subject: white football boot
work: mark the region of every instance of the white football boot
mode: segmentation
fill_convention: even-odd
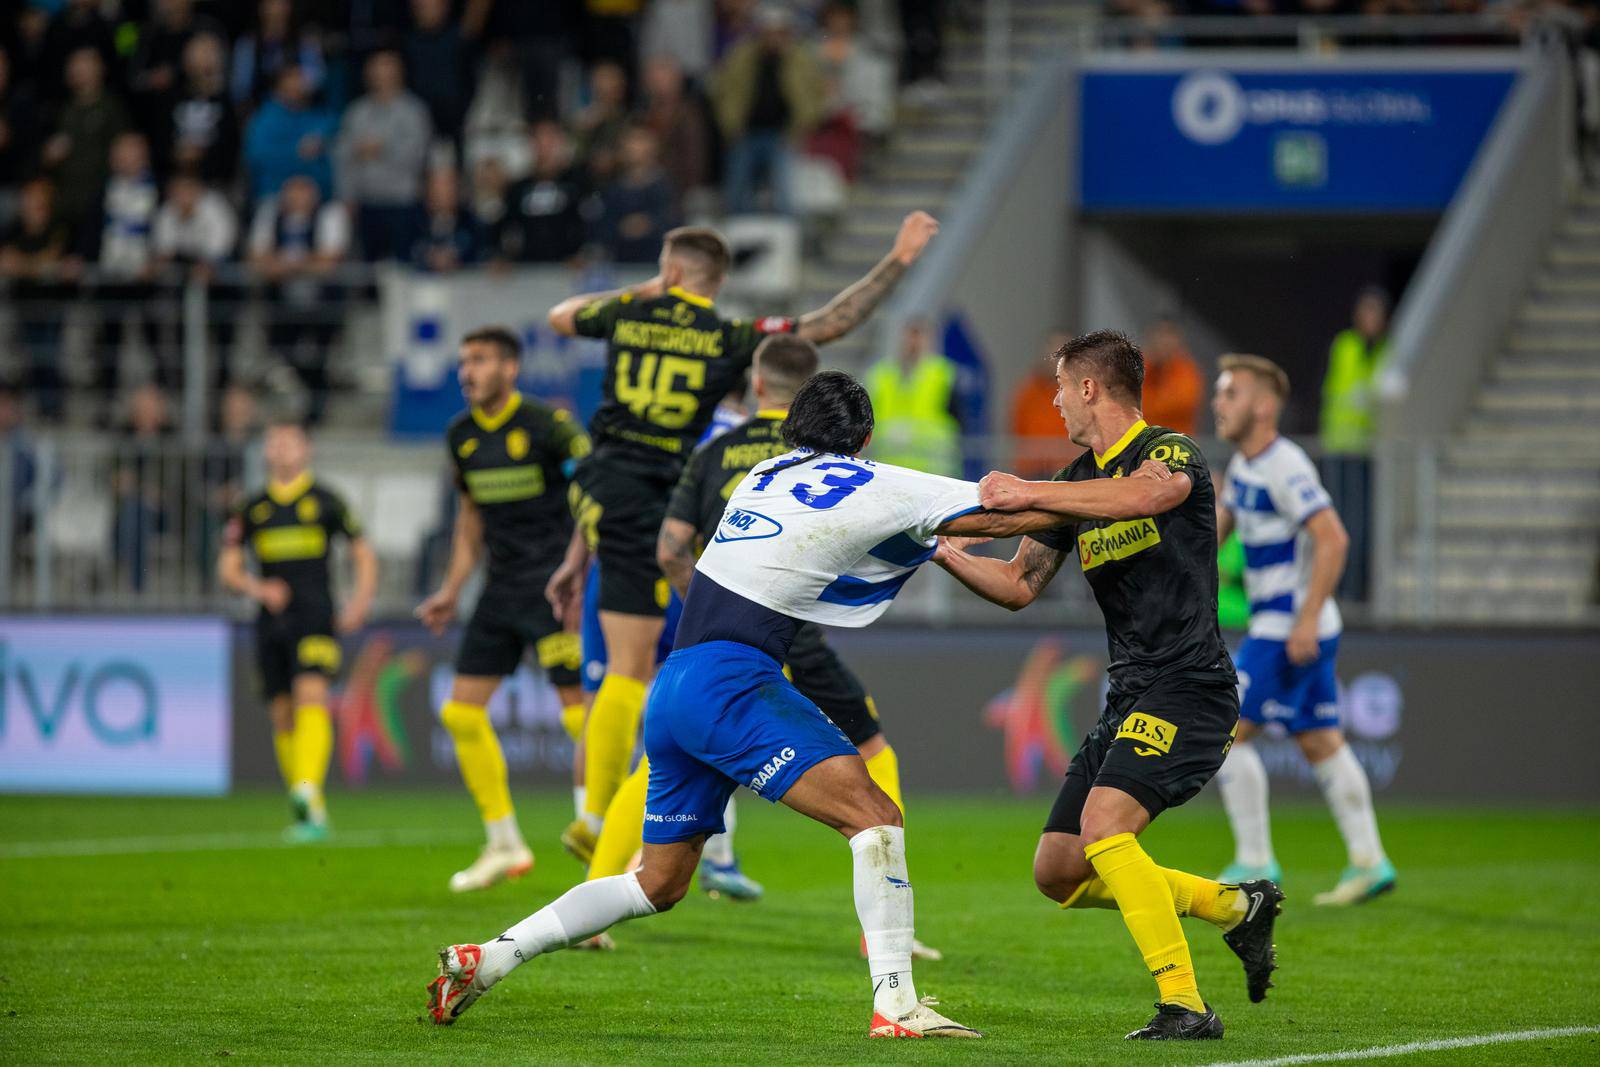
[[[516,848],[503,848],[487,844],[475,861],[468,867],[452,875],[449,881],[450,891],[458,893],[484,889],[506,879],[517,879],[532,870],[535,860],[533,853],[524,845]]]
[[[981,1032],[957,1023],[932,1009],[938,1002],[935,997],[925,996],[911,1011],[892,1019],[874,1010],[867,1037],[872,1038],[979,1038],[983,1036]]]

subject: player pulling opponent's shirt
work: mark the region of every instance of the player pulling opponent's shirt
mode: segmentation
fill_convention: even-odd
[[[850,741],[784,677],[781,664],[803,620],[862,627],[881,615],[918,566],[933,556],[936,532],[1002,535],[1042,528],[1048,517],[977,515],[977,486],[858,459],[872,426],[870,401],[859,383],[839,372],[823,372],[800,388],[786,424],[786,440],[801,449],[760,465],[741,481],[693,575],[674,650],[656,676],[645,720],[646,753],[651,763],[641,866],[636,872],[586,881],[489,943],[452,945],[440,955],[440,974],[430,987],[430,1011],[436,1023],[449,1023],[513,968],[541,953],[571,946],[625,919],[650,915],[681,900],[706,836],[721,830],[724,803],[739,784],[848,835],[855,863],[855,900],[867,946],[874,1001],[869,1037],[976,1037],[978,1033],[946,1018],[918,999],[911,974],[914,911],[900,812],[870,778]]]

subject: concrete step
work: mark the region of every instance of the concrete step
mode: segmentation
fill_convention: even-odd
[[[1593,515],[1572,515],[1553,512],[1459,512],[1449,509],[1441,502],[1435,526],[1441,535],[1474,535],[1495,534],[1506,536],[1546,538],[1567,545],[1588,545],[1593,549],[1596,537],[1596,523]]]
[[[1537,300],[1528,300],[1523,303],[1516,316],[1519,327],[1532,324],[1541,325],[1559,325],[1565,327],[1592,328],[1600,325],[1600,305],[1579,300],[1556,302]]]
[[[1498,390],[1480,393],[1474,410],[1493,416],[1506,416],[1519,415],[1535,417],[1600,417],[1600,391],[1593,392],[1581,391],[1575,393],[1545,388],[1520,392]]]
[[[1521,510],[1550,508],[1579,510],[1600,507],[1600,479],[1567,480],[1565,476],[1518,475],[1498,472],[1479,476],[1466,473],[1441,474],[1437,489],[1439,500],[1490,506],[1511,506]],[[1600,520],[1600,511],[1594,516]]]
[[[1600,361],[1600,332],[1583,333],[1565,332],[1556,333],[1517,331],[1510,336],[1508,346],[1513,355],[1528,354],[1560,353],[1580,355]]]

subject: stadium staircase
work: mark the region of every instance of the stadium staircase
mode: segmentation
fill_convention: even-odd
[[[1564,623],[1599,621],[1600,573],[1600,183],[1579,189],[1548,245],[1541,269],[1521,302],[1499,355],[1494,359],[1456,436],[1439,448],[1437,468],[1437,509],[1434,519],[1434,616],[1439,619]],[[1424,568],[1419,537],[1403,548],[1398,577],[1403,598],[1415,593]]]
[[[955,191],[1005,102],[990,92],[985,73],[982,19],[973,28],[951,27],[946,40],[946,89],[935,102],[901,105],[888,143],[850,190],[845,209],[817,254],[806,256],[799,308],[816,308],[867,272],[887,251],[904,215],[919,208],[937,214]],[[1083,24],[1098,19],[1099,6],[1080,0],[1010,0],[1009,85],[1014,89],[1039,59],[1055,57]],[[828,346],[827,363],[858,372],[881,354],[871,349],[880,336],[869,327]]]

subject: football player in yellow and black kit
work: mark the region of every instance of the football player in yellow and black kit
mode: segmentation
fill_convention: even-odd
[[[792,333],[819,344],[838,338],[864,321],[893,288],[938,230],[938,223],[924,212],[913,212],[904,219],[891,252],[865,276],[819,309],[797,318],[723,319],[713,304],[731,265],[730,247],[717,231],[684,227],[665,235],[658,276],[628,290],[574,297],[550,310],[549,323],[558,333],[606,340],[609,352],[601,405],[589,425],[596,452],[578,471],[574,511],[582,529],[550,584],[550,598],[565,618],[575,616],[590,553],[598,554],[600,567],[599,615],[608,655],[607,673],[595,695],[585,733],[585,813],[563,833],[563,843],[582,860],[590,859],[607,807],[627,773],[671,591],[656,562],[654,548],[670,494],[690,452],[710,422],[716,406],[749,367],[756,344],[767,334]]]
[[[517,827],[504,757],[486,708],[502,679],[515,671],[528,647],[559,693],[564,717],[583,716],[579,676],[579,639],[558,622],[544,594],[546,583],[560,562],[573,528],[566,500],[572,466],[589,451],[589,440],[570,415],[516,391],[522,346],[514,334],[502,327],[486,327],[467,334],[460,344],[459,380],[470,408],[451,422],[445,437],[460,494],[450,559],[441,587],[418,607],[416,615],[437,634],[456,616],[458,597],[487,548],[487,578],[458,650],[451,693],[440,719],[452,736],[462,776],[485,824],[487,842],[476,861],[450,878],[450,889],[459,892],[483,888],[532,869],[534,858]]]
[[[217,566],[219,579],[227,589],[248,596],[262,605],[257,627],[258,662],[273,727],[277,761],[290,795],[295,821],[285,832],[291,841],[314,841],[327,835],[327,821],[323,790],[333,746],[333,729],[327,705],[329,683],[341,667],[342,651],[337,634],[358,631],[366,619],[378,585],[377,555],[362,536],[360,524],[339,495],[316,483],[309,468],[310,444],[300,423],[277,420],[266,429],[263,452],[270,479],[265,489],[244,502],[229,520]],[[335,614],[328,561],[334,539],[348,538],[356,585],[343,610]],[[246,549],[255,556],[259,573],[254,575],[245,566]]]
[[[754,465],[791,451],[780,431],[796,390],[819,369],[818,351],[810,342],[784,334],[766,338],[755,351],[751,384],[759,408],[753,418],[696,448],[672,493],[657,542],[657,561],[679,596],[686,596],[698,554],[721,522],[729,495]],[[826,641],[820,625],[801,623],[783,666],[797,688],[823,711],[858,749],[873,780],[904,813],[897,755],[884,736],[875,705],[862,683]],[[588,874],[589,880],[625,873],[632,856],[640,850],[649,764],[643,759],[618,790],[608,810]],[[710,846],[725,834],[709,839],[698,870],[703,887],[734,861],[732,855],[712,855]],[[940,960],[940,952],[914,941],[913,958]]]
[[[942,541],[935,559],[977,594],[1015,610],[1031,602],[1073,552],[1105,615],[1110,652],[1109,690],[1105,712],[1075,754],[1036,851],[1034,877],[1041,892],[1065,908],[1117,908],[1159,987],[1157,1015],[1129,1039],[1219,1038],[1222,1023],[1201,998],[1179,916],[1198,917],[1216,926],[1244,964],[1250,1000],[1264,999],[1276,961],[1271,932],[1283,893],[1268,879],[1232,885],[1157,866],[1136,838],[1160,812],[1188,801],[1216,774],[1233,740],[1239,713],[1237,678],[1218,626],[1215,491],[1199,446],[1181,433],[1145,423],[1140,414],[1144,361],[1141,351],[1119,332],[1101,331],[1070,340],[1056,352],[1057,406],[1072,441],[1088,450],[1051,482],[1030,482],[993,472],[981,483],[980,501],[994,511],[1038,510],[1062,516],[1062,526],[1027,535],[1012,561],[968,555],[958,542]]]

